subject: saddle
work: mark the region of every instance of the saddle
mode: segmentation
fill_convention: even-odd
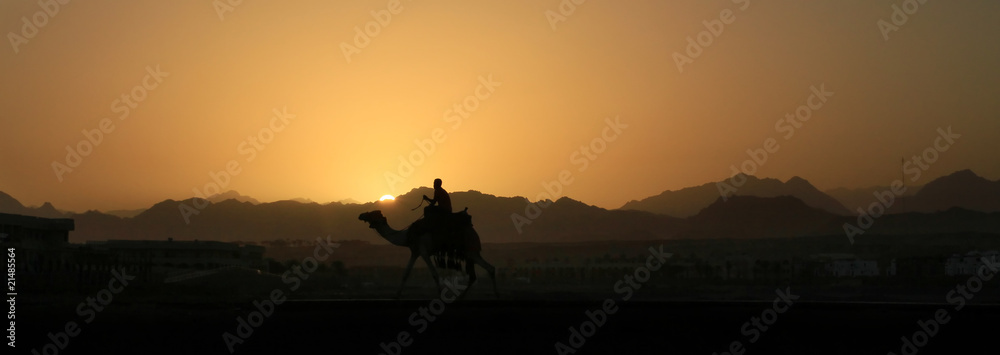
[[[467,213],[468,207],[462,211],[453,213],[443,213],[439,211],[433,206],[424,207],[424,216],[416,221],[409,227],[408,237],[415,237],[428,232],[438,235],[456,234],[462,231],[466,227],[472,227],[471,216]]]
[[[479,251],[482,246],[470,243],[471,239],[466,231],[472,227],[472,218],[467,211],[467,206],[463,211],[452,213],[442,213],[435,208],[429,206],[424,209],[424,216],[413,223],[408,230],[407,238],[416,238],[425,233],[430,233],[434,247],[438,250],[452,250],[458,253],[463,253],[467,251]]]

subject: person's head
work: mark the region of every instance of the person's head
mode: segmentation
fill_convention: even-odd
[[[433,183],[435,188],[440,188],[442,184],[442,180],[440,178],[436,178]]]

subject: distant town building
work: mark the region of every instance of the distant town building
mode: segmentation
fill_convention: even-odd
[[[812,256],[816,259],[824,263],[821,270],[816,270],[821,274],[826,276],[841,277],[872,277],[881,275],[877,261],[862,259],[853,254],[841,253],[833,254],[820,254]],[[895,265],[893,263],[887,272],[891,270],[891,274],[895,274]]]
[[[754,267],[758,260],[751,256],[744,254],[740,255],[732,256],[727,256],[725,263],[726,269],[724,279],[749,280],[754,280]]]
[[[75,261],[74,253],[67,248],[69,231],[76,229],[73,219],[54,219],[10,214],[0,213],[0,243],[5,249],[11,247],[15,248],[16,272],[18,285],[32,285],[34,280],[43,279],[51,279],[54,273],[71,270]]]
[[[106,252],[127,260],[132,260],[149,264],[155,272],[172,272],[180,270],[197,270],[216,269],[226,267],[246,268],[267,271],[268,265],[263,259],[264,247],[253,245],[240,245],[233,243],[214,241],[135,240],[110,240],[106,241],[87,241],[86,246],[92,250]]]
[[[977,251],[971,251],[963,255],[959,254],[955,254],[948,258],[945,263],[945,274],[949,276],[968,275],[972,275],[976,273],[979,268],[983,265],[983,258],[992,263],[997,263],[1000,259],[1000,254],[996,251],[987,251],[983,252]]]
[[[160,282],[169,277],[195,271],[228,268],[241,268],[268,271],[268,264],[263,260],[264,247],[214,241],[130,240],[91,241],[84,244],[69,244],[69,232],[75,229],[74,220],[44,218],[0,213],[0,247],[15,249],[17,281],[20,289],[30,292],[34,291],[81,287],[106,283],[112,270],[124,271],[137,276],[136,283]]]

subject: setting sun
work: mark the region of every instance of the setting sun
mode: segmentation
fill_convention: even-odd
[[[391,195],[384,195],[378,200],[381,201],[390,200],[394,200],[394,197]]]

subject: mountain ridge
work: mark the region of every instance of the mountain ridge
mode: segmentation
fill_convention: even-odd
[[[648,211],[629,209],[606,209],[563,196],[555,200],[531,201],[524,197],[504,197],[471,190],[451,193],[455,211],[468,207],[475,226],[483,241],[493,243],[520,242],[570,242],[616,240],[644,240],[726,238],[743,239],[843,234],[842,226],[848,223],[856,224],[856,216],[844,216],[813,206],[792,195],[752,196],[738,193],[725,199],[717,195],[712,201],[692,215],[682,218]],[[279,239],[308,239],[329,235],[338,239],[357,239],[384,242],[356,217],[361,213],[377,209],[383,211],[392,227],[402,229],[421,215],[422,196],[434,193],[430,187],[418,187],[391,200],[355,204],[335,202],[324,204],[287,200],[255,204],[249,200],[227,199],[215,202],[191,198],[184,200],[168,199],[157,203],[131,217],[124,217],[92,210],[82,213],[61,213],[50,204],[32,208],[26,207],[10,195],[0,192],[0,212],[51,217],[74,218],[77,229],[69,236],[72,242],[114,239],[256,241]],[[1000,211],[980,211],[960,206],[925,212],[905,212],[879,217],[869,231],[883,233],[910,233],[923,230],[943,232],[974,231],[1000,233]],[[989,186],[992,182],[962,172],[935,184],[929,184],[928,196],[936,196],[956,186],[973,186],[969,191],[978,192],[982,187],[970,181]],[[804,179],[794,178],[782,183],[773,178],[766,184],[797,185],[800,189],[811,186]],[[180,210],[184,206],[203,206],[186,221]]]
[[[693,216],[716,201],[724,193],[727,197],[744,195],[762,197],[793,196],[801,200],[811,207],[819,208],[838,215],[850,215],[850,211],[837,200],[814,187],[811,183],[801,177],[795,176],[784,182],[773,178],[758,178],[752,175],[739,174],[731,178],[716,182],[711,182],[678,190],[667,190],[657,195],[640,200],[631,200],[618,209],[640,210],[683,218]],[[730,196],[728,188],[736,189]],[[737,186],[734,181],[744,181]]]

